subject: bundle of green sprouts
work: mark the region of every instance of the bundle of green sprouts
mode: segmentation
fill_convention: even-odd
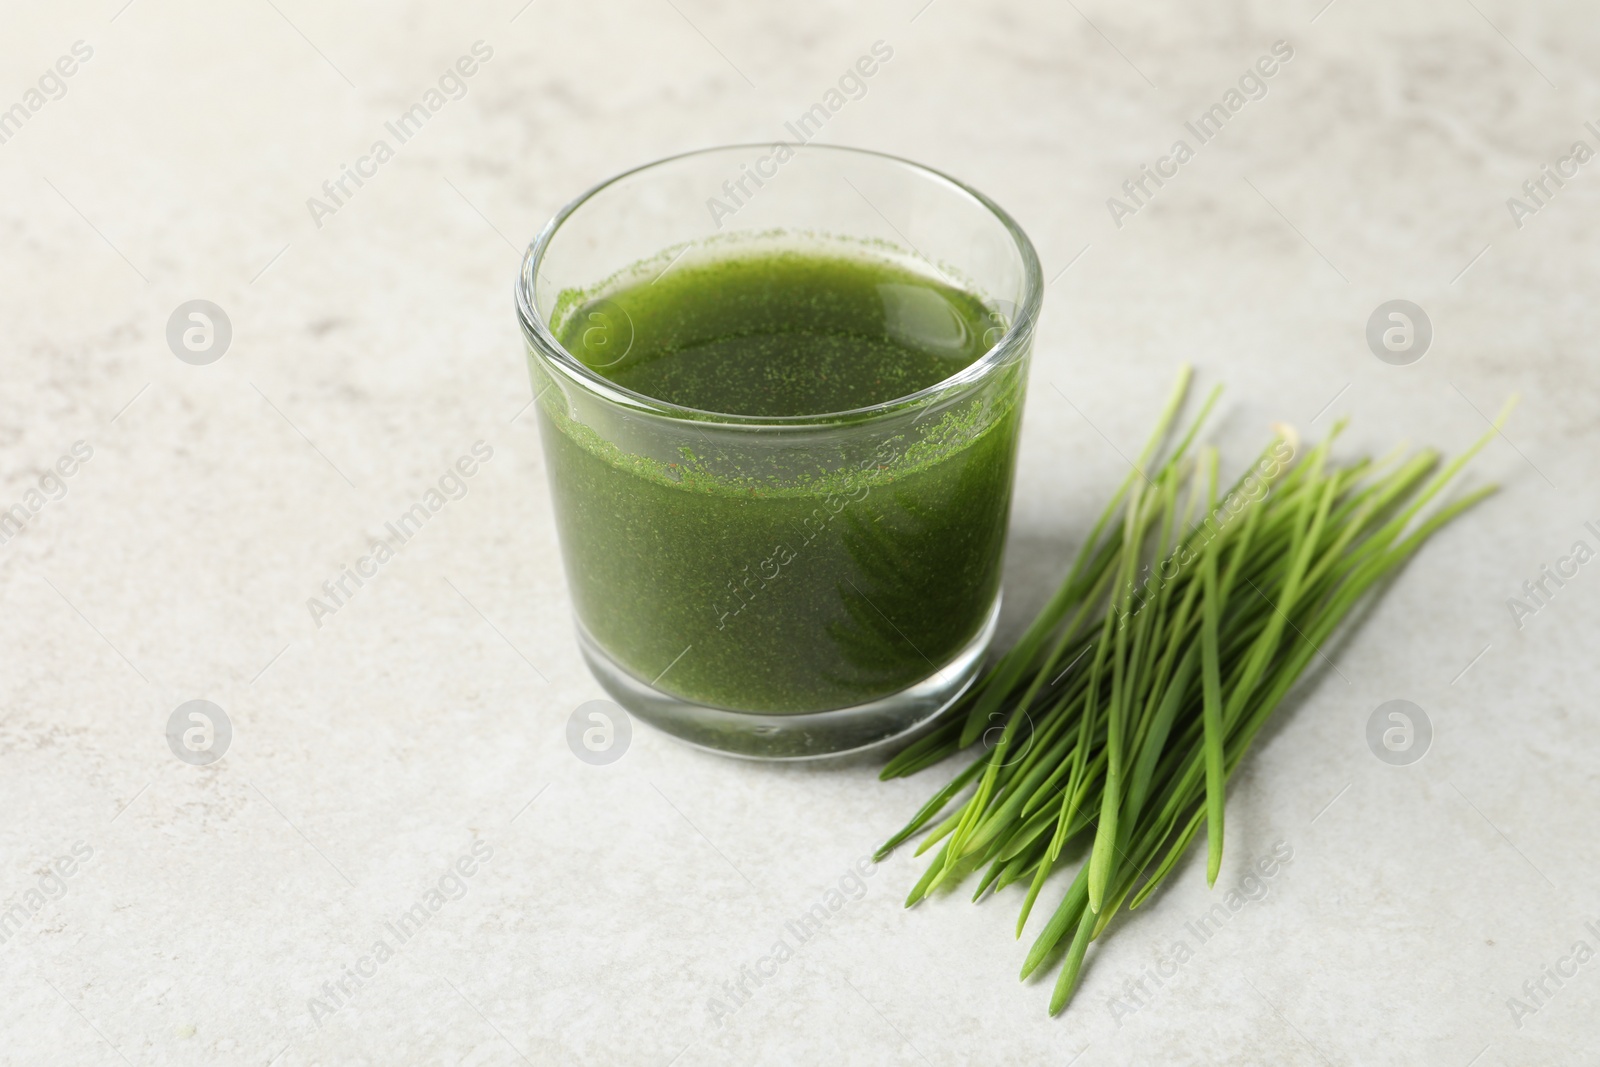
[[[974,898],[1017,882],[1028,883],[1016,929],[1019,938],[1046,880],[1066,857],[1088,855],[1025,959],[1023,979],[1049,960],[1062,959],[1049,1011],[1060,1011],[1073,992],[1088,947],[1124,905],[1134,909],[1161,884],[1204,824],[1208,841],[1207,883],[1214,884],[1222,861],[1225,787],[1259,730],[1355,605],[1445,524],[1495,489],[1487,486],[1421,515],[1495,431],[1445,466],[1433,451],[1339,464],[1329,456],[1337,432],[1302,456],[1293,432],[1285,427],[1232,489],[1219,493],[1217,452],[1194,441],[1217,396],[1216,390],[1161,464],[1152,468],[1189,391],[1186,367],[1134,469],[1098,521],[1064,582],[1015,646],[989,669],[941,726],[900,753],[881,772],[884,779],[912,774],[982,741],[986,751],[952,779],[878,853],[883,857],[960,802],[920,843],[919,854],[938,844],[938,854],[908,897],[907,906],[986,867]]]

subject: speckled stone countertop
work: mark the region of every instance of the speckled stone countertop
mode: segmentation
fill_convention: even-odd
[[[1600,997],[1600,727],[1596,723],[1600,524],[1597,240],[1600,19],[1578,2],[1004,3],[736,4],[720,0],[323,5],[297,0],[103,0],[10,9],[0,39],[0,510],[0,659],[0,1061],[9,1064],[1081,1064],[1594,1064]],[[1051,281],[1038,337],[1007,564],[1007,633],[1058,577],[1147,428],[1180,361],[1228,388],[1213,438],[1238,466],[1280,419],[1313,436],[1347,415],[1346,455],[1409,441],[1459,451],[1513,391],[1523,403],[1468,476],[1504,488],[1414,561],[1262,736],[1229,791],[1228,852],[1215,894],[1192,854],[1157,897],[1093,950],[1072,1010],[1047,1018],[1049,982],[1019,984],[1014,899],[899,906],[921,868],[910,856],[863,862],[933,789],[933,775],[880,785],[874,762],[768,767],[700,754],[640,726],[618,762],[587,765],[564,742],[571,711],[601,694],[577,654],[510,292],[521,248],[560,204],[605,175],[688,147],[776,139],[879,40],[894,53],[819,138],[891,151],[955,173],[1002,202],[1032,235]],[[316,621],[306,604],[479,443],[493,454],[355,595]],[[1433,738],[1421,761],[1393,767],[1368,750],[1367,719],[1392,698],[1424,708]],[[1424,309],[1432,344],[1407,366],[1376,359],[1364,333],[1375,308],[1401,298]],[[167,722],[192,699],[224,709],[226,754],[202,766],[174,757]],[[175,359],[168,319],[196,299],[221,309],[231,334],[213,362]],[[820,902],[830,918],[802,942],[797,920]],[[1227,120],[1202,140],[1189,128],[1219,103]],[[1243,884],[1225,921],[1205,916]],[[390,131],[419,102],[428,119]]]

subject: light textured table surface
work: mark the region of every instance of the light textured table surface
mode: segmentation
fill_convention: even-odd
[[[27,517],[0,550],[0,902],[0,1060],[8,1064],[1083,1064],[1594,1064],[1600,1008],[1600,946],[1600,731],[1595,718],[1600,562],[1585,563],[1535,613],[1516,619],[1507,602],[1600,526],[1598,163],[1561,163],[1600,117],[1600,20],[1575,2],[1103,3],[732,4],[724,0],[326,5],[296,0],[99,0],[8,8],[0,38],[0,109],[20,104],[0,148],[0,504]],[[879,39],[894,56],[826,125],[822,140],[878,148],[949,170],[996,197],[1031,233],[1051,282],[1036,348],[1007,567],[1008,628],[1042,599],[1140,442],[1180,361],[1229,388],[1213,438],[1241,465],[1279,419],[1314,435],[1348,414],[1347,456],[1408,440],[1459,451],[1513,391],[1523,405],[1468,475],[1504,491],[1438,537],[1285,708],[1229,789],[1228,853],[1215,895],[1192,854],[1160,894],[1095,949],[1069,1014],[1047,1018],[1048,983],[1017,983],[1016,891],[976,907],[960,895],[901,910],[921,865],[898,855],[856,881],[849,872],[928,795],[938,774],[880,785],[874,765],[767,767],[699,754],[640,726],[616,764],[588,766],[564,742],[570,712],[601,693],[577,654],[510,292],[521,247],[560,204],[609,173],[692,146],[775,139]],[[392,561],[318,627],[306,604],[480,440],[494,455]],[[1105,202],[1171,145],[1280,39],[1294,55],[1141,209],[1115,223]],[[1392,367],[1367,350],[1367,316],[1397,297],[1425,308],[1436,336],[1421,362]],[[1390,767],[1367,749],[1367,717],[1396,697],[1426,709],[1435,737],[1420,763]],[[223,707],[233,730],[223,759],[194,767],[168,749],[168,716],[195,698]],[[233,337],[220,361],[191,366],[168,349],[168,316],[194,298],[223,308]],[[404,145],[385,130],[480,40],[493,53]],[[813,904],[834,902],[827,924],[738,1002],[728,993]],[[1204,941],[1190,926],[1276,846],[1293,857]],[[306,204],[382,138],[396,150],[326,213]],[[1517,218],[1506,204],[1545,164],[1573,172]],[[440,886],[426,923],[403,942],[386,926]]]

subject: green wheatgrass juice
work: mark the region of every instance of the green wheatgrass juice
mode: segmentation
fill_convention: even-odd
[[[1020,408],[1019,368],[983,399],[929,408],[909,431],[887,435],[862,459],[834,466],[801,447],[743,456],[710,424],[673,457],[639,455],[580,421],[551,388],[540,417],[560,536],[579,621],[594,641],[635,678],[689,702],[767,714],[851,707],[903,690],[945,666],[981,632],[996,605]],[[880,255],[790,249],[699,257],[601,294],[566,294],[575,312],[560,318],[556,336],[573,356],[622,388],[700,412],[766,417],[847,412],[901,398],[941,382],[983,356],[998,335],[995,316],[979,297]],[[552,383],[534,361],[536,391]]]

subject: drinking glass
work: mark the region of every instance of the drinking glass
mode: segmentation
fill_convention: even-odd
[[[905,736],[960,698],[982,665],[999,610],[1001,564],[1028,359],[1042,291],[1038,258],[1020,227],[987,196],[935,170],[886,154],[822,145],[741,145],[686,153],[628,171],[589,190],[558,213],[531,242],[515,290],[579,645],[598,682],[627,712],[678,738],[720,752],[758,758],[807,758],[856,750]],[[758,416],[705,411],[665,402],[620,386],[599,372],[629,351],[635,325],[607,293],[647,283],[698,259],[776,250],[884,260],[980,298],[989,315],[980,358],[936,385],[869,407],[816,415]],[[962,341],[963,321],[926,288],[882,285],[887,330],[924,347]]]

